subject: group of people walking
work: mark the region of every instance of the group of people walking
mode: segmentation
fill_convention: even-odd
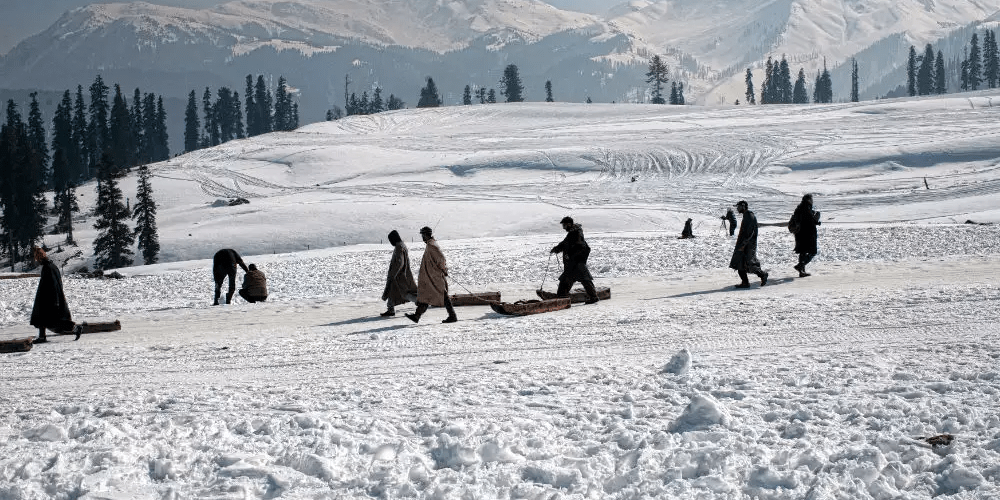
[[[453,323],[458,321],[448,290],[448,269],[446,259],[430,227],[422,227],[419,232],[425,246],[417,281],[413,276],[407,247],[395,229],[388,234],[389,243],[394,247],[381,300],[386,301],[386,309],[380,316],[395,317],[395,307],[408,302],[416,302],[416,311],[404,315],[412,321],[418,323],[430,306],[444,307],[448,315],[441,323]],[[74,323],[66,301],[59,269],[48,257],[42,248],[33,247],[32,258],[42,267],[30,321],[39,331],[35,343],[47,343],[46,330],[60,333],[73,332],[79,340],[82,328]],[[569,216],[559,221],[566,233],[565,238],[551,250],[552,255],[562,253],[563,267],[557,291],[558,297],[567,297],[575,282],[581,282],[587,296],[586,304],[596,303],[599,299],[587,263],[590,251],[581,226]],[[268,295],[266,277],[254,264],[246,265],[235,249],[221,249],[213,257],[214,305],[219,305],[223,283],[229,278],[228,289],[225,299],[228,305],[236,292],[237,266],[246,273],[238,295],[251,303],[266,301]],[[729,267],[736,270],[741,280],[735,288],[750,288],[748,274],[759,276],[761,287],[767,284],[769,273],[762,268],[757,256],[758,223],[746,200],[740,200],[735,206],[742,219]],[[801,277],[811,276],[805,269],[817,253],[817,228],[820,224],[820,212],[813,210],[813,195],[805,194],[786,226],[795,236],[795,252],[799,255],[797,264],[793,267]],[[736,232],[736,218],[731,209],[721,218],[730,223],[730,236]],[[691,219],[687,219],[681,238],[693,238]]]

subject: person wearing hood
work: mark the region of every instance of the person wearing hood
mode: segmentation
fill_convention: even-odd
[[[262,302],[266,301],[268,294],[266,281],[266,277],[263,272],[258,269],[255,264],[249,264],[248,269],[244,277],[242,288],[237,293],[249,303]]]
[[[38,329],[38,336],[32,343],[47,343],[46,328],[58,333],[72,331],[76,335],[75,340],[79,340],[82,329],[74,323],[65,297],[60,270],[47,256],[46,252],[41,247],[32,247],[32,254],[33,260],[41,265],[40,277],[30,319],[30,324]]]
[[[248,269],[239,254],[234,249],[222,249],[215,254],[213,260],[213,275],[215,283],[214,300],[214,305],[219,305],[222,285],[228,276],[229,282],[229,286],[226,298],[226,304],[230,304],[233,296],[236,290],[236,275],[237,265],[241,267],[247,273]]]
[[[392,230],[388,235],[388,241],[394,248],[388,271],[386,283],[381,299],[386,302],[387,310],[379,315],[383,317],[390,317],[395,315],[395,306],[414,300],[417,294],[417,285],[413,277],[407,247],[396,230]]]
[[[789,229],[794,230],[795,242],[794,252],[799,253],[798,264],[792,267],[799,272],[799,277],[807,277],[811,275],[804,269],[818,252],[818,233],[817,228],[820,224],[820,212],[813,210],[813,198],[811,194],[806,194],[795,210],[789,224]]]
[[[683,239],[694,238],[692,224],[692,219],[688,218],[685,223],[682,233],[679,239]]]
[[[583,286],[587,294],[586,304],[592,304],[599,301],[591,273],[586,265],[591,249],[585,240],[581,225],[574,222],[573,218],[566,216],[560,222],[567,235],[561,243],[551,249],[551,253],[555,254],[562,253],[563,257],[564,272],[560,275],[557,296],[562,297],[569,297],[570,290],[575,282],[579,281]]]
[[[741,200],[736,204],[737,210],[743,218],[729,267],[738,272],[742,283],[735,285],[735,288],[749,288],[748,272],[756,274],[761,280],[761,287],[766,285],[769,274],[762,269],[756,255],[758,231],[758,224],[754,213],[748,209],[748,202]]]
[[[417,310],[412,314],[408,313],[404,315],[415,323],[419,321],[430,305],[439,306],[445,306],[449,316],[441,323],[453,323],[458,321],[457,317],[449,296],[447,278],[448,274],[446,260],[432,233],[432,229],[426,226],[420,229],[420,234],[426,245],[418,276]]]

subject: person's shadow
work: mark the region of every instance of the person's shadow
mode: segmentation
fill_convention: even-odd
[[[733,284],[716,289],[687,292],[674,295],[650,298],[644,298],[641,300],[659,300],[673,298],[681,298],[725,292],[741,292],[761,288],[755,283],[751,283],[750,288],[744,289],[734,288]],[[764,288],[768,288],[772,286],[790,282],[797,278],[789,277],[781,278],[769,279]]]

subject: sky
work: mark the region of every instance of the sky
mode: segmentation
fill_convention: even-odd
[[[0,54],[5,54],[23,39],[46,29],[65,11],[93,3],[100,3],[86,0],[36,0],[29,2],[22,0],[0,0],[0,10],[3,14],[0,24]],[[612,3],[604,0],[549,0],[549,3],[559,8],[595,13],[604,11]],[[224,3],[224,0],[146,0],[150,3],[195,8],[204,8]]]

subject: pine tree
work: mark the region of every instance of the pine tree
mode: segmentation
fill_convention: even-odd
[[[243,113],[242,113],[240,97],[238,92],[233,92],[233,101],[236,138],[241,139],[245,138],[246,136],[243,120]]]
[[[855,58],[852,58],[851,88],[851,102],[859,102],[859,75],[857,62]]]
[[[134,233],[138,241],[138,248],[142,252],[144,264],[149,265],[157,262],[160,248],[156,223],[156,204],[152,195],[153,191],[150,182],[151,175],[148,165],[142,165],[139,170],[139,176],[136,195],[136,202],[132,217],[137,220]]]
[[[6,121],[0,132],[0,177],[3,181],[0,185],[0,203],[3,207],[1,226],[6,237],[6,249],[12,269],[14,265],[43,234],[46,210],[45,189],[45,173],[42,167],[41,156],[32,143],[28,130],[14,101],[8,100],[6,110]]]
[[[420,97],[416,108],[433,107],[439,107],[442,103],[432,77],[426,77],[426,85],[420,90]]]
[[[291,130],[296,130],[299,126],[299,107],[297,102],[292,102],[292,115],[290,123]]]
[[[524,90],[517,66],[509,63],[506,67],[500,81],[501,89],[501,94],[506,97],[506,102],[524,102],[523,94]]]
[[[546,98],[545,102],[554,102],[552,91],[552,85],[551,80],[547,80],[545,84]]]
[[[652,85],[651,89],[652,97],[650,102],[653,104],[665,104],[666,102],[663,96],[663,88],[666,84],[668,80],[668,70],[665,63],[662,60],[659,55],[654,55],[649,64],[649,68],[646,74],[647,79],[646,82]]]
[[[40,109],[37,99],[37,92],[30,93],[31,100],[29,110],[27,129],[29,144],[38,158],[40,168],[42,173],[42,181],[43,185],[48,185],[51,179],[49,168],[49,164],[50,158],[46,135],[46,130]]]
[[[677,105],[677,86],[676,81],[671,82],[671,91],[667,102],[671,105]]]
[[[133,95],[133,104],[130,112],[130,116],[132,135],[133,153],[129,165],[134,166],[141,164],[147,163],[152,160],[145,153],[149,148],[147,142],[149,138],[147,134],[142,106],[142,96],[139,88],[135,88]]]
[[[275,93],[275,100],[273,124],[273,130],[278,131],[285,131],[290,130],[289,126],[291,111],[291,105],[286,85],[287,82],[283,76],[279,76],[277,87]]]
[[[684,89],[684,85],[682,82],[678,83],[678,100],[677,104],[680,105],[685,105]]]
[[[943,54],[939,49],[935,63],[935,85],[934,90],[936,94],[945,94],[947,91],[947,82]]]
[[[392,94],[390,96],[387,102],[387,106],[386,106],[388,110],[399,110],[405,108],[405,102],[400,99]]]
[[[752,70],[748,67],[746,71],[745,81],[746,85],[746,92],[745,97],[748,104],[752,105],[756,104],[755,93],[752,77]]]
[[[968,52],[967,48],[963,48],[963,58],[961,62],[960,83],[960,88],[965,91],[969,90],[969,65]]]
[[[773,86],[772,77],[774,64],[771,58],[769,56],[765,66],[764,82],[762,86],[760,104],[771,104],[775,102],[772,100],[773,90]]]
[[[472,105],[472,95],[471,86],[467,84],[464,89],[463,94],[463,105]]]
[[[805,104],[809,102],[808,93],[806,86],[806,79],[804,69],[800,68],[794,86],[792,94],[792,103],[797,104]]]
[[[382,91],[381,87],[376,87],[373,93],[373,97],[370,104],[372,113],[379,113],[385,110],[385,104],[381,95]]]
[[[998,53],[998,46],[995,32],[987,29],[984,35],[983,55],[984,77],[989,88],[996,88],[1000,82],[1000,53]]]
[[[362,96],[357,105],[359,110],[359,114],[365,115],[369,114],[370,110],[370,105],[367,91],[363,91]]]
[[[185,112],[185,127],[184,138],[185,152],[191,152],[200,149],[200,126],[197,107],[196,94],[194,90],[189,93],[187,106]]]
[[[978,38],[978,34],[974,32],[971,37],[968,64],[968,77],[967,81],[969,89],[973,91],[978,90],[982,82],[982,62]]]
[[[125,223],[130,217],[114,172],[113,162],[109,154],[104,154],[98,166],[97,202],[95,209],[96,221],[93,227],[99,231],[93,243],[96,268],[103,269],[126,267],[131,265],[133,252],[131,248],[135,240],[134,234]]]
[[[491,89],[488,91],[487,96],[487,103],[492,104],[496,103],[497,102],[495,89]]]
[[[89,124],[87,123],[86,106],[84,100],[82,85],[78,85],[74,103],[73,114],[73,140],[76,146],[76,154],[68,159],[73,173],[73,177],[78,180],[90,178],[89,160],[90,156],[89,143]]]
[[[108,149],[115,172],[125,171],[134,150],[132,140],[131,120],[128,107],[123,96],[119,85],[115,83],[109,126],[111,140]]]
[[[163,161],[169,159],[169,136],[166,123],[166,113],[162,95],[157,98],[153,141],[154,145],[153,152],[153,161]]]
[[[143,104],[142,109],[144,129],[143,134],[147,139],[144,143],[143,147],[142,155],[145,159],[144,163],[149,163],[157,160],[157,143],[158,139],[157,122],[156,96],[152,93],[146,93],[143,97]]]
[[[73,244],[72,231],[72,216],[75,193],[72,193],[72,173],[69,161],[76,147],[73,142],[72,121],[72,99],[68,89],[57,107],[53,118],[52,157],[52,180],[54,192],[54,210],[58,216],[58,220],[55,226],[55,233],[67,233],[67,244]]]
[[[215,122],[214,112],[212,108],[212,95],[210,89],[206,87],[202,97],[203,127],[204,128],[201,143],[203,148],[211,147],[218,144],[218,138],[217,125]]]
[[[245,99],[246,125],[246,136],[251,137],[259,135],[258,127],[257,114],[258,110],[254,100],[254,83],[252,74],[246,76],[246,84],[244,97]]]
[[[236,138],[236,121],[239,117],[236,108],[232,91],[227,87],[222,87],[217,90],[217,98],[213,106],[213,111],[215,115],[215,119],[218,124],[220,144],[227,142]]]
[[[832,83],[831,77],[824,60],[824,65],[822,71],[817,74],[813,98],[815,103],[829,103],[833,102]]]
[[[931,44],[926,44],[924,53],[921,59],[917,73],[916,81],[917,89],[917,94],[921,96],[932,94],[934,89],[934,66],[935,55]]]
[[[264,80],[263,75],[259,75],[255,86],[254,95],[254,101],[256,106],[257,134],[269,133],[273,130],[272,111],[272,97],[270,91],[266,85]]]
[[[917,68],[915,47],[911,45],[907,62],[907,91],[909,96],[915,96],[917,93],[917,83],[916,78]]]
[[[110,145],[110,132],[108,127],[109,109],[108,98],[109,88],[98,75],[90,87],[90,93],[88,141],[89,165],[95,167],[104,152]]]
[[[793,102],[793,86],[791,78],[790,68],[784,54],[779,65],[779,98],[781,103],[785,104],[789,104]]]
[[[480,88],[476,90],[476,95],[478,98],[480,102],[480,104],[486,104],[487,100],[487,91],[485,87],[480,87]]]

